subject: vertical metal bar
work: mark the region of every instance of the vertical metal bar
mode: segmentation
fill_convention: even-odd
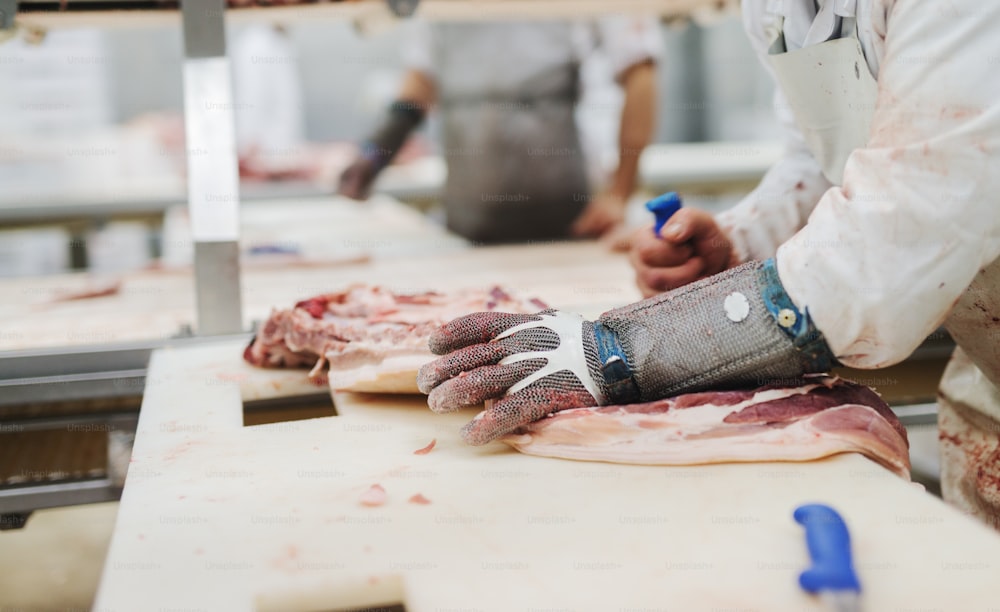
[[[705,52],[706,38],[702,29],[697,23],[690,22],[681,35],[682,54],[684,58],[680,91],[686,96],[682,140],[688,142],[704,142],[708,134],[708,121],[709,113],[706,108],[707,94],[706,75],[712,68],[706,65],[706,56]]]
[[[16,12],[17,10],[17,0],[0,0],[0,30],[13,31]],[[0,34],[0,42],[4,39]]]
[[[225,0],[185,0],[181,3],[185,46],[184,91],[189,210],[195,247],[195,278],[198,314],[197,331],[200,335],[236,333],[243,329],[238,240],[239,181],[230,65],[225,53]]]

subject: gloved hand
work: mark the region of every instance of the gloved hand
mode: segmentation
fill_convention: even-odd
[[[693,208],[681,208],[664,226],[658,236],[651,231],[651,227],[644,228],[635,234],[631,245],[630,260],[636,271],[637,283],[642,294],[647,297],[688,284],[721,272],[738,264],[729,238],[718,226],[710,213]]]
[[[605,313],[592,323],[577,315],[549,310],[533,315],[487,312],[468,315],[445,324],[429,339],[432,352],[447,355],[422,367],[418,375],[419,390],[430,394],[429,405],[435,412],[446,412],[488,401],[486,410],[462,429],[465,441],[481,445],[553,412],[578,407],[649,401],[691,391],[749,384],[755,386],[829,370],[836,362],[821,333],[813,326],[806,311],[799,311],[784,291],[772,260],[749,263],[671,292]]]
[[[601,404],[607,392],[599,382],[599,364],[592,323],[575,314],[547,310],[534,315],[488,312],[474,313],[447,323],[432,335],[429,346],[434,353],[448,355],[422,367],[418,376],[419,389],[429,395],[429,406],[436,412],[450,412],[490,400],[485,411],[462,429],[463,438],[470,444],[484,444],[521,426],[560,410]]]
[[[399,99],[391,105],[385,120],[373,136],[362,144],[359,156],[341,175],[338,187],[339,194],[355,199],[367,199],[374,181],[379,172],[387,166],[402,146],[411,132],[422,123],[425,113],[419,104]]]
[[[377,174],[376,164],[370,159],[360,156],[344,170],[339,179],[338,194],[357,200],[365,200],[370,196],[371,188]]]

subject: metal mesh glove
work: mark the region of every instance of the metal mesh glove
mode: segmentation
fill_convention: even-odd
[[[598,320],[618,336],[628,365],[640,392],[640,400],[647,401],[698,390],[745,385],[759,386],[799,378],[802,374],[825,372],[837,364],[821,333],[811,323],[807,310],[799,310],[782,288],[773,259],[762,262],[752,262],[660,295],[603,314]]]
[[[547,310],[534,315],[487,312],[475,313],[449,322],[432,335],[429,346],[434,353],[448,355],[422,367],[418,376],[419,389],[429,394],[428,403],[435,412],[449,412],[487,402],[487,409],[462,429],[463,438],[470,444],[483,444],[555,411],[600,404],[606,395],[606,388],[595,376],[600,370],[592,323],[575,314]]]
[[[811,324],[807,311],[800,311],[784,291],[772,260],[750,263],[650,299],[607,312],[593,323],[578,316],[550,310],[534,315],[489,312],[469,315],[448,323],[433,334],[429,346],[434,353],[448,355],[420,368],[417,385],[428,394],[431,410],[446,412],[488,401],[486,410],[463,429],[463,436],[470,444],[483,444],[553,412],[578,407],[648,401],[692,391],[743,385],[761,386],[829,370],[836,362],[821,334]]]

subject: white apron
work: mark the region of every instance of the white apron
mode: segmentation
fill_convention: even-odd
[[[939,418],[942,464],[942,493],[946,501],[1000,529],[1000,259],[983,269],[950,312],[945,326],[958,346],[942,378],[940,387]],[[871,74],[858,38],[854,15],[846,14],[850,4],[826,0],[805,38],[802,48],[787,50],[784,16],[778,16],[774,41],[769,50],[769,60],[803,137],[830,182],[841,185],[845,164],[852,150],[866,146],[877,95],[877,83]],[[834,4],[840,4],[841,15],[834,15]]]
[[[833,0],[828,0],[816,20],[834,19],[833,29],[842,33],[842,37],[788,52],[784,32],[779,32],[769,51],[769,60],[779,85],[791,108],[797,126],[827,179],[838,186],[842,183],[844,166],[851,152],[867,143],[877,95],[877,84],[870,72],[858,38],[855,18],[834,15],[832,11]],[[784,20],[780,17],[777,23],[782,27]],[[824,28],[819,36],[823,36],[828,28]]]

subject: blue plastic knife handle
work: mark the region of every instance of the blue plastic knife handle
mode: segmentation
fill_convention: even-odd
[[[667,222],[682,206],[682,202],[680,196],[675,192],[667,192],[647,202],[646,207],[649,211],[653,212],[655,216],[654,232],[657,236],[662,228]]]
[[[827,590],[860,592],[860,584],[854,571],[851,555],[850,537],[845,523],[840,515],[830,506],[819,504],[800,505],[794,512],[794,519],[805,528],[807,544],[813,566],[799,575],[799,582],[802,588],[811,593]]]

